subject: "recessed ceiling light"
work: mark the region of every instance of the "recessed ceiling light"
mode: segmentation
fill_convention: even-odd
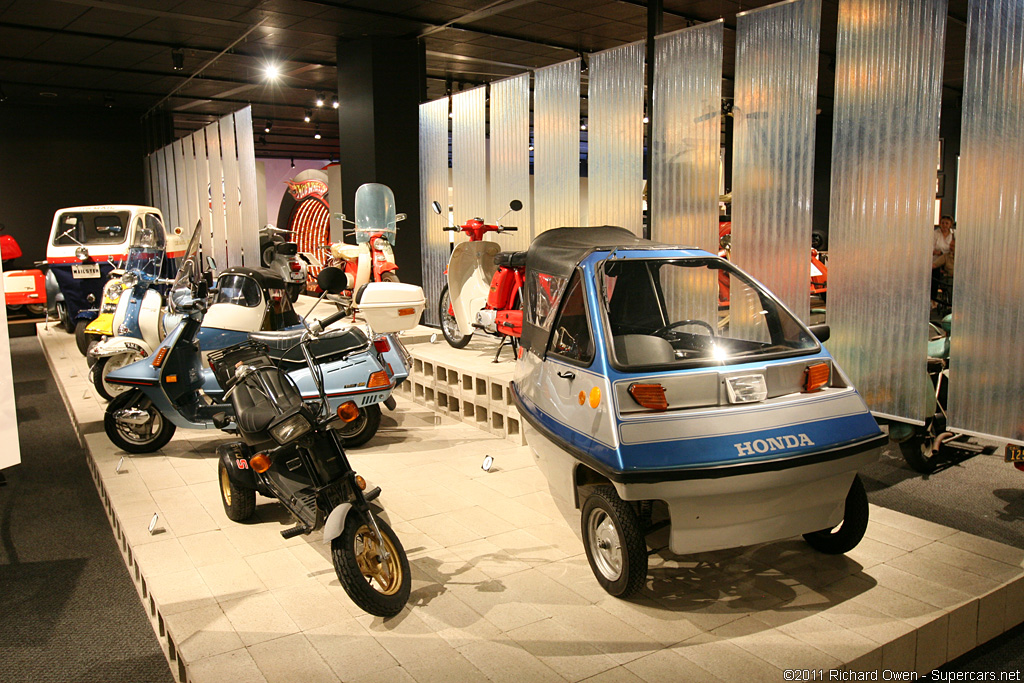
[[[281,76],[280,68],[277,64],[273,63],[268,63],[264,69],[267,80],[276,80]]]
[[[315,103],[317,107],[322,107],[325,102],[325,95],[321,92],[317,92]]]
[[[51,98],[55,98],[58,96],[57,93],[47,91],[45,92],[40,92],[39,95],[43,97]]]

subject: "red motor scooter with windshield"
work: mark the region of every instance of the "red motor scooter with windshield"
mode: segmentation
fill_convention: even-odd
[[[495,355],[495,363],[506,340],[510,342],[514,354],[518,353],[519,341],[522,331],[522,291],[526,252],[503,252],[497,243],[483,240],[488,232],[516,231],[517,227],[500,225],[500,219],[494,224],[487,224],[480,218],[472,218],[462,225],[445,227],[444,231],[461,231],[469,240],[457,244],[452,252],[446,272],[447,283],[441,292],[438,310],[443,334],[447,342],[454,348],[463,348],[469,343],[475,330],[481,330],[501,338],[502,342]],[[514,199],[509,206],[510,211],[516,212],[522,209],[522,202]],[[435,200],[431,205],[435,213],[441,214],[441,205]]]

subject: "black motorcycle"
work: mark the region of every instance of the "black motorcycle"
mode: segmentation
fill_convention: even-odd
[[[266,346],[254,339],[210,354],[209,360],[234,409],[237,428],[242,440],[218,447],[220,491],[226,515],[233,521],[245,521],[254,513],[256,492],[279,500],[296,519],[298,524],[281,532],[285,539],[323,527],[324,542],[331,542],[333,564],[343,588],[359,607],[375,616],[390,617],[401,611],[410,596],[411,578],[408,557],[395,533],[372,509],[370,503],[381,494],[378,486],[367,492],[365,479],[355,473],[347,458],[339,429],[360,415],[355,402],[344,403],[331,413],[324,390],[322,374],[315,360],[317,342],[324,328],[345,316],[341,311],[319,322],[311,322],[297,344],[314,378],[321,397],[319,408],[304,402],[292,379],[272,362]],[[345,283],[344,273],[336,268],[326,268],[318,275],[318,284],[326,293],[337,293]]]

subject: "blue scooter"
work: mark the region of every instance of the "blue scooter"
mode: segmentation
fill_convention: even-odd
[[[104,421],[105,432],[115,445],[130,453],[155,452],[169,441],[177,427],[196,429],[234,429],[233,407],[225,402],[214,375],[205,371],[198,341],[208,290],[207,283],[193,276],[199,272],[194,248],[190,244],[189,254],[171,293],[171,308],[182,315],[181,323],[167,335],[151,356],[107,374],[107,383],[130,387],[108,404]],[[396,338],[386,335],[372,343],[358,327],[322,333],[311,350],[319,364],[314,370],[322,375],[331,410],[353,399],[361,413],[340,432],[347,446],[359,446],[369,440],[380,426],[380,402],[394,409],[393,388],[408,376],[408,356]],[[315,381],[296,349],[305,329],[252,333],[251,338],[267,346],[272,359],[288,372],[306,400],[320,400]],[[316,324],[324,328],[345,317],[341,311]]]

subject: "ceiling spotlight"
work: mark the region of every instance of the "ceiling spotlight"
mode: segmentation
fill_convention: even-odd
[[[318,108],[324,106],[325,100],[325,95],[321,92],[317,92],[315,103]]]
[[[184,54],[182,48],[174,48],[171,53],[173,70],[180,71],[184,69]]]
[[[649,117],[645,114],[643,117],[642,121],[644,124],[648,124],[649,122]]]
[[[4,91],[2,87],[2,85],[0,85],[0,102],[5,102],[7,99],[6,93]]]
[[[277,80],[281,74],[279,65],[272,63],[268,63],[264,69],[266,78],[269,80]]]
[[[448,116],[450,120],[454,118],[453,112],[449,112]]]
[[[270,133],[273,125],[273,121],[268,119],[265,124],[264,131],[266,133]]]
[[[582,131],[586,131],[588,127],[586,121],[581,121],[580,126],[580,130]]]
[[[115,103],[115,99],[112,95],[106,94],[108,95],[104,95],[103,102],[103,106],[107,108],[113,108]]]
[[[319,124],[317,124],[315,130],[314,137],[316,140],[320,140],[322,136],[321,135],[320,131]]]
[[[312,111],[311,109],[307,109],[305,110],[304,121],[307,123],[311,122],[312,116]]]
[[[529,145],[529,151],[534,151],[534,147],[533,145]]]
[[[294,158],[292,158],[290,159],[291,163],[291,168],[295,168],[295,163]]]
[[[335,110],[339,108],[339,101],[337,96],[332,97],[332,106]]]

